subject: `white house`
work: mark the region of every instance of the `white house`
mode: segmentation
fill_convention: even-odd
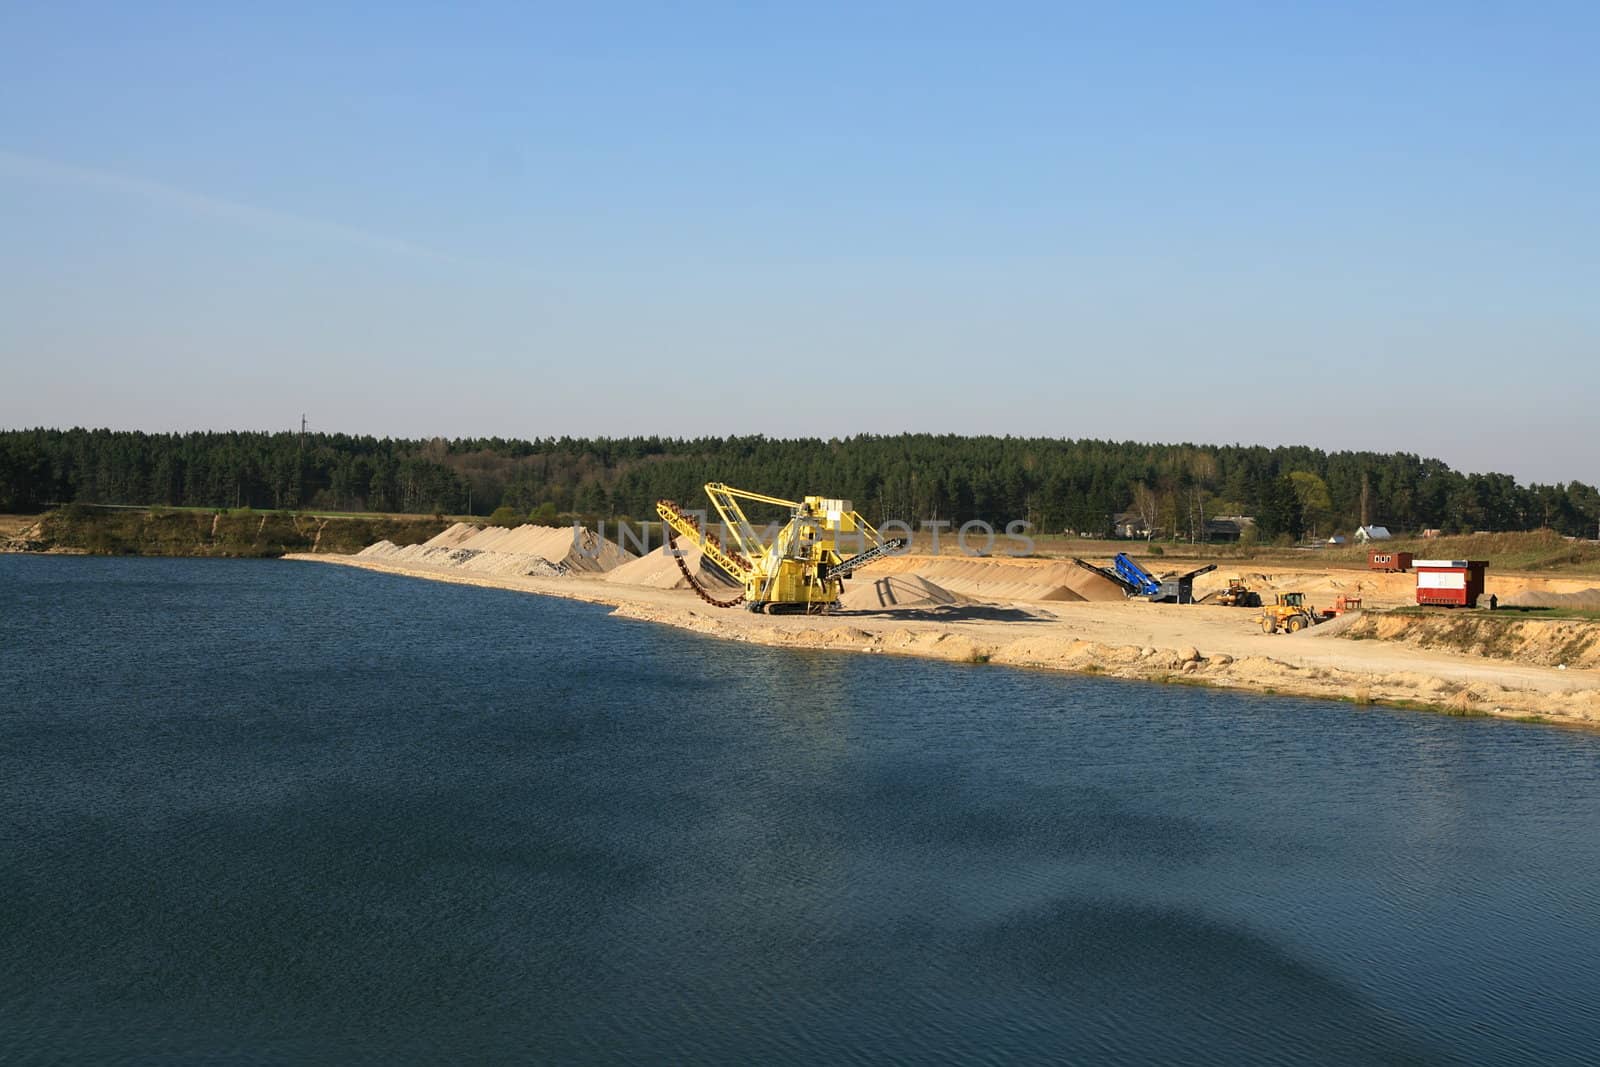
[[[1358,542],[1367,542],[1391,539],[1391,533],[1386,527],[1375,525],[1357,527],[1354,536]]]

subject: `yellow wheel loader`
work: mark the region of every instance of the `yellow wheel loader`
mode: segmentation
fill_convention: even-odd
[[[1292,634],[1324,621],[1314,608],[1307,605],[1304,594],[1300,592],[1278,593],[1273,605],[1267,607],[1260,618],[1262,628],[1265,633],[1271,634],[1282,630]]]

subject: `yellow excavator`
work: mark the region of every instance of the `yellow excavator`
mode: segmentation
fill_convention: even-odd
[[[744,603],[749,611],[769,613],[821,613],[837,604],[843,582],[853,571],[906,547],[905,538],[884,539],[846,500],[814,496],[795,501],[737,489],[715,481],[704,486],[705,492],[733,543],[725,546],[719,536],[671,500],[658,500],[656,509],[666,532],[668,551],[673,552],[684,576],[702,600],[722,608]],[[744,588],[738,596],[722,599],[713,595],[690,570],[676,544],[678,537],[686,538],[709,560]],[[743,501],[789,509],[789,519],[764,541],[739,502]],[[839,554],[842,539],[850,539],[860,550],[848,559]]]

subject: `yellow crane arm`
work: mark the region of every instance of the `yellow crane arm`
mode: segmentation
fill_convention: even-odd
[[[698,523],[670,500],[658,500],[656,507],[658,516],[679,535],[689,538],[702,553],[735,579],[745,583],[755,572],[756,568],[744,555],[726,551],[714,533],[701,530]]]
[[[753,501],[791,508],[800,506],[800,502],[733,488],[722,483],[708,483],[706,487],[707,491]]]
[[[799,502],[733,488],[722,483],[714,482],[705,485],[705,492],[727,528],[738,543],[739,549],[744,555],[760,564],[764,562],[773,546],[764,545],[738,502],[742,499],[794,509],[801,506]]]

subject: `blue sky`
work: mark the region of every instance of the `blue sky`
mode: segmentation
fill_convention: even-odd
[[[0,7],[0,426],[87,424],[155,429],[313,427],[391,435],[976,432],[1403,449],[1531,479],[1600,481],[1591,409],[1600,399],[1600,14],[1590,5],[531,5],[152,5],[59,3]]]

